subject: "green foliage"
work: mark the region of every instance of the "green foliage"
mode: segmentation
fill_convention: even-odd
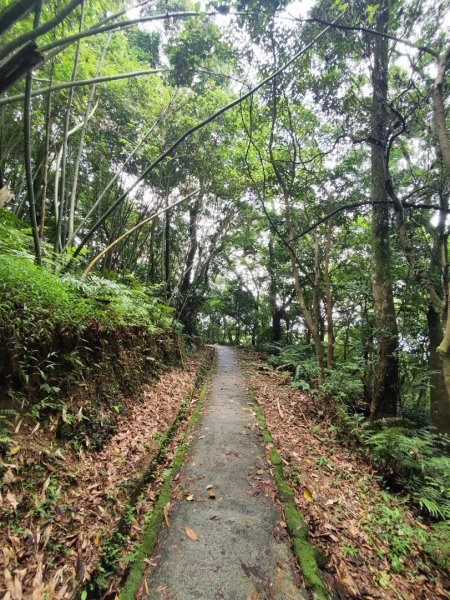
[[[373,463],[384,475],[389,483],[402,487],[410,496],[413,501],[426,514],[434,519],[450,521],[450,459],[448,455],[450,441],[448,437],[425,429],[410,430],[405,427],[386,427],[379,431],[374,431],[368,421],[361,415],[349,413],[342,407],[339,413],[341,421],[346,429],[363,447]]]
[[[341,402],[347,406],[355,406],[363,398],[364,388],[362,380],[363,369],[359,363],[343,363],[333,370],[326,370],[325,375],[325,380],[320,389],[320,396],[324,398],[329,397]]]
[[[172,310],[160,301],[153,288],[136,283],[128,285],[96,276],[83,280],[72,275],[61,278],[46,268],[36,266],[26,251],[26,237],[22,230],[8,225],[3,243],[9,253],[0,255],[0,343],[2,347],[0,374],[9,384],[11,398],[29,406],[32,414],[37,417],[41,411],[62,409],[61,399],[72,385],[81,384],[88,373],[123,369],[121,385],[125,386],[150,364],[156,368],[151,339],[156,334],[170,331],[173,321]],[[117,360],[134,338],[134,345],[122,367],[117,365]],[[124,376],[128,361],[135,360],[135,372]],[[116,376],[111,374],[111,386]]]
[[[273,346],[271,347],[277,351],[268,357],[267,366],[273,369],[287,371],[292,373],[292,380],[291,387],[305,391],[309,391],[317,386],[317,382],[319,375],[317,360],[310,358],[311,350],[308,344],[296,344],[294,345],[288,345],[281,347]]]
[[[278,370],[286,370],[294,373],[301,362],[305,361],[309,355],[310,351],[310,347],[306,345],[298,344],[294,345],[286,345],[281,347],[273,346],[273,348],[277,351],[270,355],[266,363],[271,367]]]
[[[441,568],[447,571],[450,569],[450,524],[448,521],[434,524],[427,533],[426,532],[423,544],[425,550]]]
[[[378,503],[374,506],[374,510],[367,513],[366,520],[362,525],[373,539],[380,539],[389,547],[390,551],[388,557],[392,567],[393,571],[398,573],[403,570],[403,559],[409,557],[415,550],[415,546],[424,544],[426,537],[424,530],[407,525],[405,518],[404,510],[405,502],[386,492],[382,494],[383,502]]]
[[[177,85],[192,85],[198,68],[215,68],[219,71],[222,64],[229,63],[232,56],[230,47],[222,41],[220,29],[206,18],[198,17],[187,21],[184,31],[174,40],[168,43],[165,49],[175,71],[173,79]]]

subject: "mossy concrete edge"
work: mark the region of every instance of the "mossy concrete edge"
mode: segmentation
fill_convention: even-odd
[[[257,400],[255,391],[249,388],[249,394],[258,423],[263,433],[264,442],[273,445],[270,454],[270,459],[273,466],[274,475],[279,491],[280,497],[283,503],[287,527],[292,538],[293,548],[308,590],[315,600],[329,600],[330,596],[322,578],[318,558],[319,549],[314,547],[309,539],[308,529],[303,517],[296,506],[294,492],[285,478],[281,456],[276,448],[265,418],[263,411]]]
[[[148,514],[143,538],[135,554],[135,558],[126,581],[119,595],[119,600],[134,600],[136,593],[140,586],[146,567],[145,559],[152,553],[157,541],[164,518],[164,508],[171,501],[174,480],[184,461],[188,448],[187,439],[198,420],[215,366],[215,359],[213,359],[205,378],[200,392],[198,401],[183,435],[181,444],[177,449],[171,468],[163,475],[164,482],[160,490],[157,502],[152,512]]]

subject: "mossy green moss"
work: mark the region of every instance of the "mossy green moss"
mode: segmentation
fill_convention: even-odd
[[[272,447],[270,456],[273,467],[274,475],[284,506],[284,511],[288,529],[293,539],[293,546],[307,587],[315,600],[327,600],[329,595],[321,576],[320,569],[325,566],[325,557],[322,551],[311,544],[309,540],[308,529],[302,516],[295,505],[295,497],[294,492],[284,476],[282,459],[277,449]],[[257,401],[255,393],[251,389],[250,396],[253,401],[253,407],[259,424],[263,431],[264,441],[268,443],[274,443],[269,430],[262,410]]]
[[[271,452],[271,461],[274,466],[281,466],[282,464],[281,456],[280,455],[278,451],[274,448],[273,448]]]

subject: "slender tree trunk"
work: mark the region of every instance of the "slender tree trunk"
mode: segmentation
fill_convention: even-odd
[[[185,328],[187,333],[193,335],[197,334],[194,318],[195,308],[188,303],[188,299],[193,279],[194,262],[198,247],[197,229],[198,225],[198,218],[201,206],[201,197],[199,197],[192,206],[189,211],[190,220],[189,225],[189,232],[190,246],[185,263],[183,276],[180,284],[179,291],[180,298],[178,305],[178,315]]]
[[[67,244],[74,238],[74,229],[76,202],[80,167],[84,147],[85,137],[89,121],[89,116],[91,112],[91,107],[94,99],[96,88],[96,84],[93,84],[90,89],[86,106],[85,113],[81,130],[77,156],[74,164],[72,185],[70,193],[69,210],[68,227]],[[95,77],[99,76],[110,42],[111,37],[109,35],[108,37],[97,66]]]
[[[52,93],[49,93],[47,97],[46,108],[46,115],[45,120],[46,126],[45,131],[44,152],[42,164],[42,186],[40,210],[39,235],[42,242],[44,237],[46,206],[46,201],[48,186],[49,151],[50,149],[51,129]],[[51,62],[50,84],[53,80],[54,72],[54,61]]]
[[[334,355],[334,333],[333,310],[333,300],[331,283],[330,262],[331,240],[331,233],[332,229],[328,224],[326,232],[325,254],[324,261],[325,296],[326,298],[326,312],[327,334],[327,369],[333,369]]]
[[[297,300],[299,304],[304,321],[308,331],[313,339],[316,357],[319,369],[319,386],[324,382],[324,355],[322,341],[319,327],[307,305],[300,279],[298,267],[295,256],[295,242],[289,242],[291,249],[290,256],[291,264],[294,280],[294,284]],[[294,233],[289,214],[289,207],[287,207],[288,215],[288,235],[290,240],[294,239]]]
[[[171,244],[171,211],[167,210],[165,213],[165,220],[164,227],[165,225],[164,246],[164,279],[166,291],[166,298],[170,298],[171,294],[170,273],[170,266]],[[166,208],[168,204],[168,198],[166,195]]]
[[[272,237],[270,237],[269,242],[268,265],[267,265],[269,277],[269,302],[272,320],[272,329],[271,336],[272,342],[280,342],[282,333],[281,326],[281,321],[283,313],[283,310],[277,307],[277,289],[276,278],[274,246]]]
[[[63,245],[62,235],[63,233],[63,226],[66,210],[66,171],[67,165],[68,143],[72,104],[74,93],[73,88],[70,88],[64,122],[64,131],[61,162],[61,184],[59,208],[57,222],[55,242],[55,252],[62,251]],[[74,64],[72,72],[72,82],[76,79],[78,68],[80,53],[80,40],[78,40]],[[84,0],[81,1],[80,32],[83,28],[85,7]]]
[[[389,200],[386,189],[385,156],[388,122],[387,101],[388,79],[388,41],[378,36],[374,41],[374,47],[372,79],[373,89],[371,123],[371,137],[373,141],[371,147],[371,174],[372,226],[373,291],[376,322],[376,331],[378,344],[376,365],[374,379],[374,389],[371,406],[371,418],[375,419],[385,416],[392,416],[396,414],[400,398],[398,350],[398,334],[392,288],[391,255],[389,236],[389,208],[387,203],[380,204],[376,202]],[[389,29],[389,0],[384,0],[380,5],[377,27],[378,31],[387,33]]]
[[[25,99],[24,110],[24,152],[25,168],[29,206],[30,218],[34,243],[35,258],[38,265],[42,264],[41,245],[37,220],[34,191],[34,185],[32,171],[31,131],[31,104],[32,76],[29,72],[26,77]],[[42,0],[39,0],[35,7],[34,29],[38,28],[40,20],[42,5]]]
[[[361,330],[362,337],[361,344],[364,349],[363,352],[363,357],[365,365],[364,378],[364,397],[367,402],[367,405],[370,406],[373,395],[373,368],[372,357],[374,346],[374,341],[373,320],[371,315],[368,310],[367,301],[365,301],[361,306],[361,319],[364,324]]]
[[[151,284],[155,283],[156,278],[155,273],[155,234],[157,219],[152,221],[151,228],[150,238],[149,242],[148,259],[148,266],[147,279]]]

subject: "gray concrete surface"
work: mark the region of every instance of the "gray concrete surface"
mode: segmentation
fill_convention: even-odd
[[[258,428],[245,392],[244,381],[234,351],[225,347],[217,347],[218,357],[217,370],[189,451],[188,460],[181,470],[179,483],[181,494],[171,513],[171,526],[162,532],[151,561],[154,565],[148,577],[148,600],[192,600],[197,599],[220,600],[282,600],[307,598],[306,592],[300,588],[295,560],[285,531],[280,524],[282,517],[276,498],[276,486],[270,475]],[[198,533],[198,541],[191,540],[186,533],[186,526]],[[208,486],[213,486],[217,498],[210,499]],[[185,498],[188,493],[194,496],[191,502]]]

